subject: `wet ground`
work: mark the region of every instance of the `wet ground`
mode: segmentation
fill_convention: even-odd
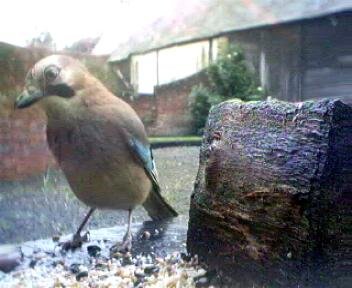
[[[74,251],[64,251],[58,243],[69,239],[72,235],[67,235],[59,240],[49,239],[25,242],[19,245],[0,245],[0,287],[7,287],[195,287],[197,282],[208,282],[206,271],[199,266],[196,258],[192,258],[187,255],[185,242],[186,226],[178,221],[162,222],[164,223],[148,222],[133,225],[134,238],[132,253],[111,253],[110,247],[122,239],[124,231],[115,227],[90,231],[90,241]],[[8,269],[7,273],[3,273],[4,269]]]
[[[52,169],[43,175],[20,182],[0,182],[0,244],[21,242],[71,233],[77,229],[88,208],[75,197],[60,172]],[[175,147],[169,148],[154,149],[154,154],[159,174],[163,195],[176,209],[180,214],[175,223],[182,226],[185,230],[188,220],[188,214],[190,195],[193,189],[193,182],[197,172],[199,147]],[[126,228],[127,213],[123,211],[96,211],[88,224],[88,229],[94,229],[113,226],[117,233]],[[139,224],[149,219],[143,209],[139,207],[134,214],[134,223]]]

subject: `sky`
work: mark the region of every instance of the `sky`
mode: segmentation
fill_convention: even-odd
[[[105,34],[114,35],[113,40],[117,43],[127,38],[132,32],[137,30],[161,15],[165,16],[172,12],[174,6],[177,0],[62,0],[56,1],[42,0],[2,0],[0,19],[0,41],[20,46],[25,46],[34,37],[38,36],[42,32],[50,32],[58,50],[70,45],[74,42],[83,38],[101,36]],[[110,53],[110,49],[112,43],[101,43],[96,54]]]

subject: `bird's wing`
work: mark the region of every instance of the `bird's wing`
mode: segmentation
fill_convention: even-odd
[[[145,144],[134,138],[129,138],[129,144],[137,158],[141,161],[146,172],[152,183],[153,188],[150,193],[147,199],[143,205],[147,211],[150,217],[154,220],[160,220],[178,216],[177,212],[165,201],[160,193],[160,187],[158,181],[157,171],[153,157],[152,151],[149,144]]]
[[[129,140],[129,144],[133,151],[137,157],[142,163],[144,168],[145,169],[148,176],[153,182],[153,184],[154,184],[159,186],[158,182],[158,178],[154,160],[153,157],[152,151],[149,145],[146,145],[134,138],[130,138]]]
[[[109,132],[108,135],[119,135],[119,137],[109,137],[109,141],[119,141],[123,140],[127,145],[131,153],[136,160],[144,169],[148,177],[152,183],[152,188],[146,200],[143,205],[150,217],[154,220],[160,220],[177,216],[177,212],[165,201],[161,194],[155,165],[151,149],[147,139],[144,127],[134,110],[126,103],[115,97],[109,99],[109,105],[96,107],[95,113],[98,113],[101,117],[101,119],[110,120],[104,122],[104,126],[107,130],[107,123],[110,123],[109,127],[113,133]]]

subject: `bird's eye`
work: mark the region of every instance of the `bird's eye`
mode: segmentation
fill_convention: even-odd
[[[55,80],[58,75],[60,71],[58,67],[54,65],[49,65],[51,66],[46,67],[44,71],[45,80],[49,82]]]

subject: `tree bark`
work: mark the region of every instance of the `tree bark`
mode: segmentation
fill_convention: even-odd
[[[280,287],[335,287],[336,283],[351,283],[352,279],[347,271],[352,271],[351,243],[352,165],[352,108],[337,100],[327,99],[316,102],[310,101],[297,104],[278,101],[270,101],[247,103],[237,101],[225,102],[213,107],[210,113],[201,148],[199,169],[191,202],[189,226],[187,244],[190,252],[198,255],[209,265],[217,269],[240,285],[272,285]]]

